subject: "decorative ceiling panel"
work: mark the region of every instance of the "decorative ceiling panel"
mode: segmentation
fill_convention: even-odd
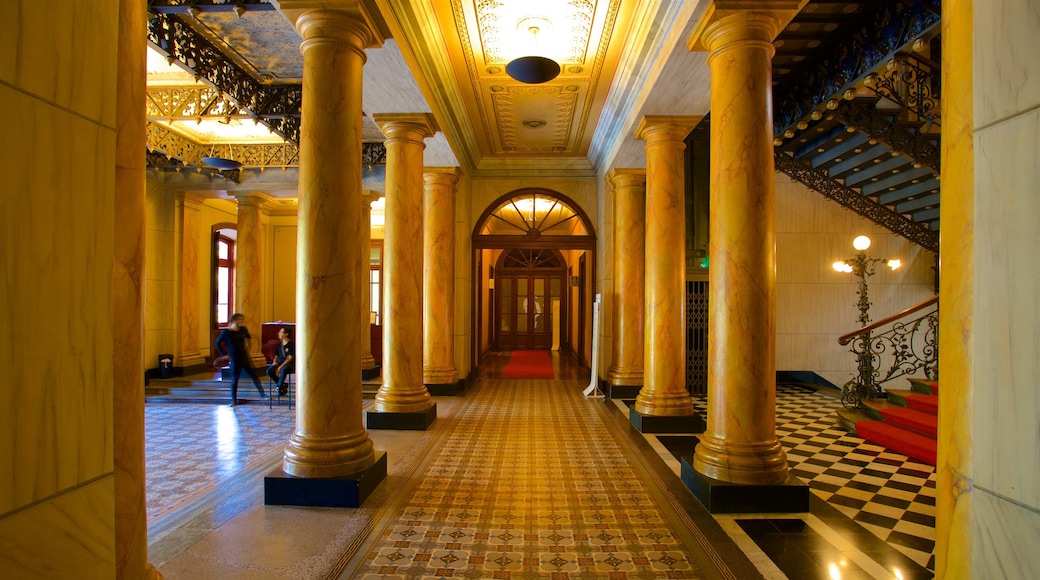
[[[283,15],[276,11],[251,11],[238,18],[234,12],[204,12],[199,14],[195,27],[212,40],[220,43],[222,51],[232,56],[241,65],[253,70],[261,81],[279,83],[289,82],[300,83],[303,76],[303,58],[299,47],[301,40],[296,30]]]

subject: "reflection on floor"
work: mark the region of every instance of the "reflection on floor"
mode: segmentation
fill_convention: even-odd
[[[583,400],[578,370],[554,353],[555,380],[496,379],[507,357],[492,357],[466,394],[438,400],[438,420],[428,432],[370,431],[377,448],[387,450],[391,463],[389,478],[360,510],[334,510],[262,506],[261,475],[281,462],[282,447],[294,428],[295,412],[285,407],[153,404],[146,407],[150,557],[167,578],[326,578],[373,574],[377,577],[647,578],[664,577],[925,578],[934,539],[934,469],[853,438],[833,425],[835,399],[803,388],[778,388],[777,430],[795,474],[811,483],[813,498],[810,514],[708,516],[677,479],[678,457],[693,452],[693,435],[642,436],[628,425],[624,401]],[[697,534],[710,538],[706,549]]]

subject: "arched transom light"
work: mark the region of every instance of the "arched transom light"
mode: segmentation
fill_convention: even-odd
[[[537,193],[526,193],[507,200],[492,212],[486,221],[481,233],[485,235],[526,235],[533,230],[542,235],[584,235],[588,234],[580,218],[572,208],[557,198]]]

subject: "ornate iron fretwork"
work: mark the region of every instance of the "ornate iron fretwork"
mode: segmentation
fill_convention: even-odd
[[[930,136],[900,128],[891,115],[876,109],[873,99],[858,99],[851,101],[844,101],[834,112],[837,118],[847,125],[855,128],[861,132],[885,144],[894,151],[898,151],[938,173],[940,169],[940,152],[934,140],[935,136]]]
[[[858,376],[845,384],[842,390],[842,404],[851,409],[860,408],[864,400],[874,399],[883,394],[883,384],[898,378],[923,372],[929,379],[936,380],[938,376],[938,304],[914,320],[896,322],[887,330],[876,334],[866,331],[841,344],[853,343],[850,351],[858,357]]]
[[[149,150],[161,156],[178,160],[181,165],[202,165],[201,158],[213,154],[215,147],[221,155],[239,161],[246,167],[253,167],[261,169],[299,166],[299,148],[292,143],[264,144],[247,143],[243,144],[200,145],[189,140],[161,124],[155,123],[147,123],[147,145]],[[362,165],[385,165],[386,159],[385,145],[379,143],[362,143]],[[171,167],[170,163],[154,163],[158,167]]]
[[[708,344],[708,281],[686,281],[686,387],[690,394],[707,394]]]
[[[773,94],[774,110],[774,134],[781,135],[826,101],[840,94],[895,55],[901,48],[923,35],[940,22],[941,0],[913,0],[909,2],[877,2],[861,17],[859,27],[842,36],[834,45],[820,47],[817,53],[823,56],[817,59],[808,59],[786,77],[783,84],[774,88]]]
[[[206,117],[223,118],[249,116],[238,104],[227,98],[219,91],[206,87],[155,87],[147,89],[146,112],[149,120],[163,119],[172,120],[200,119]]]
[[[940,107],[934,89],[937,85],[937,80],[930,71],[915,63],[912,58],[895,58],[886,65],[886,71],[876,76],[867,76],[867,87],[879,96],[887,98],[899,104],[915,118],[925,123],[924,131],[929,130],[933,124],[937,126],[941,125],[940,118]]]
[[[149,40],[171,57],[177,59],[200,77],[207,79],[228,97],[260,118],[265,124],[285,139],[298,144],[300,128],[300,110],[302,102],[302,85],[266,85],[254,78],[232,61],[224,57],[221,51],[177,16],[157,13],[150,19],[148,29]]]
[[[815,191],[881,226],[930,251],[938,253],[939,239],[938,233],[878,203],[874,200],[830,177],[826,170],[813,168],[810,162],[796,159],[792,156],[778,150],[774,152],[775,168]]]
[[[149,10],[154,13],[190,13],[191,9],[201,12],[236,12],[239,16],[249,11],[268,11],[276,9],[268,0],[148,0]]]

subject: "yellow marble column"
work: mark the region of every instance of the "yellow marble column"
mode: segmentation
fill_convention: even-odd
[[[262,352],[261,327],[263,321],[262,233],[261,222],[261,207],[270,197],[260,192],[236,193],[237,207],[237,234],[235,264],[235,312],[244,314],[252,339],[250,343],[250,355],[254,365],[261,369],[267,364]]]
[[[116,72],[116,132],[114,208],[114,252],[112,288],[112,328],[114,341],[112,418],[115,527],[115,578],[162,578],[148,561],[148,546],[146,506],[144,392],[141,385],[144,372],[144,339],[145,197],[145,159],[143,153],[146,148],[145,83],[147,46],[142,31],[147,19],[144,3],[131,0],[120,0],[119,8],[117,52],[120,56]]]
[[[362,352],[362,362],[361,366],[363,377],[367,375],[374,375],[377,364],[372,353],[371,342],[371,282],[370,278],[371,256],[371,204],[378,200],[380,196],[379,192],[371,191],[364,191],[362,197],[361,232],[362,236],[361,251],[361,262],[362,274],[360,278],[361,288],[360,292],[362,337],[361,336]]]
[[[614,260],[613,333],[613,362],[608,372],[608,381],[615,386],[643,386],[644,345],[644,290],[646,187],[646,171],[639,169],[614,169],[608,177],[613,187]]]
[[[686,416],[694,413],[692,400],[686,389],[685,378],[685,300],[685,244],[680,243],[685,237],[684,140],[700,117],[678,116],[645,116],[636,129],[636,138],[646,141],[645,265],[644,304],[644,383],[636,400],[635,411],[644,415],[667,416]]]
[[[771,41],[781,28],[781,17],[770,11],[717,11],[701,29],[700,43],[709,50],[708,64],[711,70],[710,257],[708,413],[707,429],[696,448],[693,466],[702,475],[725,482],[741,484],[779,484],[789,479],[786,456],[775,434],[775,205],[771,95],[771,58],[774,51]]]
[[[973,0],[944,0],[942,27],[942,146],[941,150],[942,188],[940,263],[939,375],[941,379],[938,431],[935,567],[936,578],[966,578],[972,575],[974,500],[973,438],[975,433],[974,410],[975,342],[974,305],[976,300],[974,255],[975,249],[975,196],[974,147]]]
[[[423,279],[423,382],[428,385],[454,385],[459,380],[454,358],[455,235],[455,189],[460,177],[459,170],[453,167],[425,168],[423,176],[424,186]]]
[[[174,259],[178,273],[178,279],[174,300],[178,317],[178,346],[174,366],[183,368],[206,364],[198,345],[199,327],[198,271],[199,259],[198,249],[200,236],[200,209],[203,202],[202,198],[192,194],[182,192],[177,195],[177,202],[175,233],[177,240]]]
[[[298,237],[296,365],[298,394],[297,425],[284,454],[283,471],[296,477],[325,478],[357,474],[376,463],[373,445],[362,422],[360,284],[362,269],[358,247],[362,245],[361,194],[362,71],[366,57],[364,49],[376,40],[373,30],[353,13],[337,11],[309,11],[295,19],[304,59],[303,97],[301,126]]]
[[[423,161],[424,139],[433,136],[436,130],[433,118],[426,114],[400,115],[375,115],[373,119],[387,137],[385,144],[387,155],[385,195],[385,224],[383,278],[384,315],[383,326],[383,383],[375,398],[375,411],[381,413],[410,413],[425,412],[434,404],[423,382]]]

